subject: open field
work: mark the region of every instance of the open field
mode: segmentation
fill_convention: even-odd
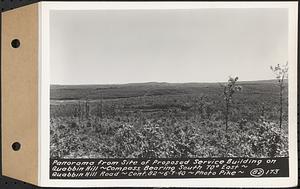
[[[222,157],[226,156],[249,157],[263,157],[288,156],[287,119],[288,121],[287,86],[284,93],[283,122],[282,130],[279,130],[279,89],[274,79],[265,81],[238,82],[242,87],[242,91],[235,94],[229,112],[229,127],[226,133],[224,122],[224,115],[225,107],[222,86],[218,83],[185,83],[181,84],[161,83],[143,83],[116,85],[78,85],[74,86],[58,85],[51,85],[51,121],[50,125],[51,133],[51,157],[70,158],[78,158],[149,157],[169,158],[174,157]]]

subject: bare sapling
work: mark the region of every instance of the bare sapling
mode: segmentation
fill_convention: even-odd
[[[273,66],[270,67],[273,72],[275,75],[277,82],[277,84],[279,88],[279,121],[279,125],[280,131],[282,127],[283,113],[283,95],[285,87],[284,82],[285,78],[286,80],[288,76],[288,61],[285,65],[281,65],[277,64],[274,68]]]
[[[228,82],[223,85],[223,92],[225,103],[225,129],[227,134],[228,126],[229,116],[230,110],[230,106],[232,102],[233,98],[233,94],[242,90],[242,87],[236,84],[238,80],[238,77],[232,78],[234,77],[229,77]]]

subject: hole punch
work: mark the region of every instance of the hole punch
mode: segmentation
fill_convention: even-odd
[[[14,142],[12,145],[12,149],[15,151],[19,151],[21,147],[21,144],[18,142]]]
[[[14,39],[13,41],[12,39],[11,46],[14,48],[19,48],[21,43],[20,44],[20,40],[18,39]]]

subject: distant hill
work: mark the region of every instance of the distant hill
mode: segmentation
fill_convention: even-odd
[[[125,98],[144,96],[179,95],[186,95],[190,94],[201,95],[220,95],[222,92],[222,88],[221,83],[178,83],[156,82],[149,82],[145,83],[137,83],[119,84],[97,85],[50,85],[50,98],[53,100],[65,100],[88,99],[97,99],[101,98],[106,99]],[[248,91],[262,93],[273,93],[276,88],[277,80],[262,80],[258,81],[242,81],[238,82],[244,89],[244,93]]]

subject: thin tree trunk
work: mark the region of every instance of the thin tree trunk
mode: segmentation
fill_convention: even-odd
[[[280,90],[280,118],[279,122],[280,120],[279,125],[280,131],[282,126],[282,125],[283,107],[282,108],[283,102],[282,103],[283,99],[283,85],[282,87],[283,83],[281,83]]]
[[[229,114],[229,102],[230,101],[226,100],[226,115],[225,119],[226,123],[226,129],[225,128],[226,135],[225,133],[226,140],[226,144],[227,142],[225,149],[225,158],[227,156],[228,150],[228,136],[227,135],[228,131],[227,130],[228,130],[228,126]]]
[[[85,104],[86,108],[85,106],[86,110],[86,115],[85,115],[87,120],[88,118],[89,120],[89,105],[88,100],[86,100]]]
[[[101,100],[100,113],[100,118],[103,119],[103,93],[101,93]]]
[[[80,100],[77,105],[78,110],[77,114],[78,118],[78,122],[81,123],[81,111]]]
[[[226,128],[226,132],[227,134],[228,124],[228,120],[229,106],[229,102],[230,101],[226,100],[226,108],[225,121]]]
[[[97,115],[96,113],[97,117],[98,122],[99,122],[101,118],[99,117],[101,116],[100,113],[100,103],[97,103]]]

